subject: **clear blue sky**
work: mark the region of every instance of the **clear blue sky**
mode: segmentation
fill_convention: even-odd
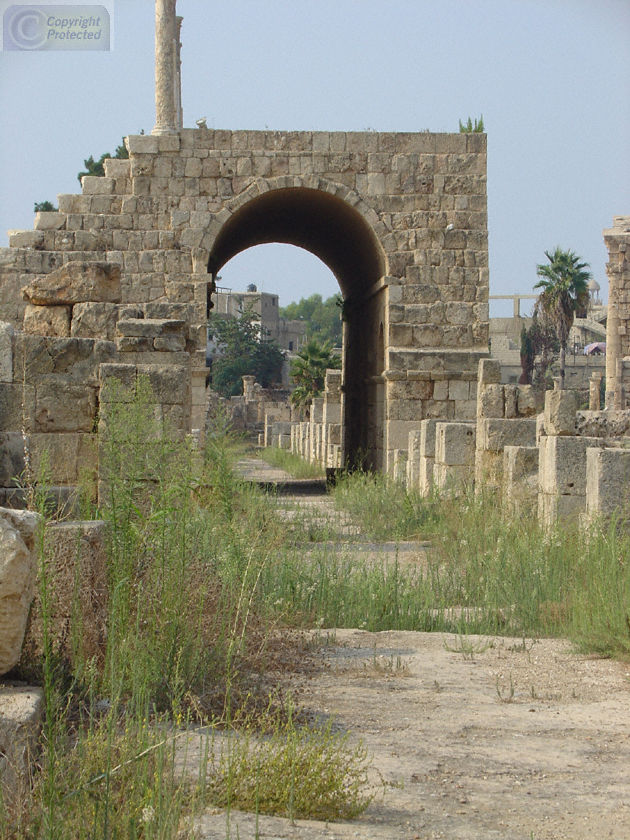
[[[483,116],[488,134],[488,192],[491,294],[532,293],[536,266],[555,245],[573,249],[588,262],[606,294],[604,227],[611,227],[613,214],[630,214],[630,0],[178,0],[178,14],[182,14],[184,126],[206,116],[210,127],[237,129],[457,131],[459,118]],[[33,227],[33,202],[80,190],[76,177],[85,157],[113,150],[123,134],[150,131],[154,124],[154,5],[152,0],[115,0],[113,52],[0,52],[0,245],[7,245],[5,230]],[[238,255],[223,271],[223,283],[236,289],[253,282],[280,295],[282,305],[318,290],[325,297],[338,290],[330,272],[310,254],[287,246],[263,246]],[[0,0],[0,12],[11,3]]]

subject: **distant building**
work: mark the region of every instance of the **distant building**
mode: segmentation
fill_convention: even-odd
[[[245,292],[235,292],[230,289],[218,287],[213,296],[214,307],[212,313],[220,317],[233,318],[240,318],[244,312],[249,310],[255,313],[260,324],[264,336],[275,341],[280,348],[291,354],[296,354],[305,342],[305,322],[298,320],[287,320],[279,316],[279,300],[278,295],[264,292],[258,292],[255,284],[250,284]]]

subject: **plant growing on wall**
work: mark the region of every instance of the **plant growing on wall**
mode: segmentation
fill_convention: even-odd
[[[87,159],[84,159],[84,165],[87,169],[78,173],[77,178],[81,182],[82,177],[87,175],[101,177],[105,176],[104,167],[104,160],[113,158],[120,159],[127,159],[129,154],[122,138],[122,144],[117,146],[113,156],[107,152],[102,154],[98,161],[95,161],[92,155]]]
[[[459,119],[459,133],[484,133],[485,131],[483,120],[483,115],[481,115],[478,121],[475,117],[474,124],[470,116],[465,124]]]
[[[589,300],[588,283],[592,276],[588,270],[589,266],[570,250],[564,251],[558,245],[553,253],[544,252],[550,264],[537,264],[537,275],[542,278],[533,288],[541,290],[535,305],[543,326],[549,325],[555,330],[560,346],[560,388],[565,389],[565,359],[569,333],[576,314],[585,311]]]

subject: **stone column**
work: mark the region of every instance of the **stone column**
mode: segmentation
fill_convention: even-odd
[[[623,384],[617,381],[618,368],[617,361],[630,353],[630,216],[614,216],[613,221],[613,228],[604,230],[604,239],[610,257],[605,269],[609,279],[609,297],[606,336],[606,408],[612,408],[614,404],[614,393]]]
[[[594,411],[599,411],[601,407],[600,402],[600,387],[603,374],[599,371],[593,371],[589,381],[589,410]]]
[[[180,131],[183,127],[183,112],[181,88],[181,28],[183,16],[175,16],[175,36],[174,51],[175,73],[175,87],[174,91],[175,97],[175,114],[176,128]]]
[[[175,88],[175,56],[176,20],[176,0],[156,0],[155,62],[156,124],[152,131],[152,135],[160,135],[177,133],[176,97]]]

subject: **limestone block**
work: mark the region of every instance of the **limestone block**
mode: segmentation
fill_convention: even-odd
[[[189,370],[187,366],[179,365],[137,365],[137,377],[146,376],[148,380],[157,403],[164,405],[183,405],[187,402],[189,391]]]
[[[565,525],[577,523],[585,510],[585,496],[547,494],[538,492],[538,519],[544,529],[552,529],[557,522]]]
[[[103,339],[111,341],[116,337],[116,322],[119,316],[118,308],[114,303],[92,302],[77,303],[72,310],[72,318],[70,328],[70,335],[80,337],[90,337]]]
[[[160,319],[152,318],[132,319],[130,318],[117,322],[117,330],[120,335],[128,337],[146,337],[151,339],[164,336],[182,335],[186,325],[185,321],[177,319]]]
[[[106,177],[84,175],[81,180],[83,195],[109,195],[113,193],[114,189],[114,179]]]
[[[501,364],[499,360],[487,358],[479,360],[478,377],[478,382],[483,385],[498,384],[501,382]]]
[[[0,382],[13,382],[13,327],[11,323],[0,321]]]
[[[121,267],[117,263],[72,261],[46,275],[38,276],[21,291],[25,300],[33,304],[44,305],[71,305],[84,302],[104,302],[117,303],[121,302]]]
[[[408,437],[407,460],[407,487],[410,489],[417,489],[419,485],[421,446],[421,430],[417,429],[409,433]]]
[[[45,468],[49,483],[53,485],[78,485],[83,476],[96,470],[97,462],[96,437],[90,433],[45,433],[28,434],[25,444],[28,448],[33,472],[37,477]]]
[[[108,523],[102,520],[55,522],[47,525],[44,539],[46,570],[49,579],[48,602],[49,625],[53,648],[71,661],[77,653],[80,661],[87,661],[94,656],[100,664],[104,658],[107,627],[108,595],[107,574],[107,551]],[[41,653],[43,644],[43,628],[40,598],[36,592],[32,608],[28,630],[24,643],[24,654],[34,658]],[[81,633],[73,639],[66,630],[73,618],[80,623]]]
[[[2,686],[0,691],[0,797],[9,813],[26,801],[32,786],[31,769],[37,757],[37,745],[43,717],[43,689],[34,687],[24,687]]]
[[[35,306],[30,304],[25,307],[23,329],[26,334],[57,337],[70,337],[70,306]]]
[[[475,445],[476,433],[474,424],[462,423],[437,422],[436,427],[436,444],[435,455],[436,463],[451,466],[459,465],[464,466],[470,466],[474,464],[475,458]]]
[[[99,404],[101,405],[112,402],[131,402],[135,396],[137,380],[137,367],[132,364],[118,364],[104,363],[99,366],[99,381],[100,385],[99,396]]]
[[[186,341],[183,336],[173,335],[169,335],[165,336],[157,337],[153,340],[153,347],[155,351],[170,352],[180,352],[185,350],[186,346]]]
[[[49,212],[43,212],[41,211],[36,213],[35,217],[34,226],[34,230],[58,230],[64,228],[66,223],[66,215],[57,211]]]
[[[36,431],[51,432],[93,432],[95,424],[97,404],[95,387],[88,385],[74,385],[60,377],[56,381],[38,383],[36,391],[35,426]]]
[[[630,449],[593,448],[589,447],[586,451],[586,510],[590,519],[609,519],[614,515],[627,530],[630,520]]]
[[[531,417],[537,415],[542,407],[539,396],[535,389],[530,385],[519,385],[517,391],[517,415],[521,417]]]
[[[480,419],[477,425],[477,449],[500,452],[507,446],[530,447],[536,445],[536,420],[526,419]]]
[[[450,380],[448,383],[448,398],[457,401],[466,401],[470,399],[470,387],[471,383],[467,381],[455,380]],[[473,392],[472,396],[474,397],[475,393]]]
[[[477,409],[479,418],[504,418],[505,404],[504,386],[499,384],[491,384],[489,385],[480,385],[478,392],[478,402]]]
[[[42,246],[44,242],[44,235],[42,231],[28,230],[8,230],[9,243],[9,247],[14,248],[38,248]]]
[[[503,478],[504,502],[510,510],[522,510],[524,505],[530,508],[537,502],[539,479],[538,471],[539,463],[539,449],[535,446],[506,446],[503,455]]]
[[[576,417],[577,405],[575,392],[567,390],[546,391],[545,397],[544,418],[546,435],[576,435]]]
[[[0,383],[0,431],[30,431],[35,411],[35,388],[31,385],[15,383]]]
[[[408,456],[407,451],[403,449],[395,449],[393,455],[393,462],[394,466],[393,473],[393,478],[396,483],[404,485],[406,481],[407,464]]]
[[[21,432],[8,432],[6,433],[0,433],[0,487],[10,487],[15,486],[19,483],[18,478],[23,473],[24,467],[24,441]]]
[[[518,387],[515,385],[506,384],[504,387],[504,415],[506,419],[513,419],[517,417],[517,401]]]
[[[424,457],[435,458],[435,445],[436,427],[437,421],[433,419],[426,419],[421,422],[420,427],[420,454]]]
[[[29,512],[0,508],[0,675],[5,674],[17,664],[20,658],[30,606],[34,596],[37,571],[37,557],[35,551],[35,537],[39,522],[39,515]]]
[[[323,420],[323,412],[324,398],[315,397],[312,401],[311,406],[311,410],[310,415],[311,423],[321,423]]]
[[[601,411],[581,411],[576,414],[576,426],[577,434],[595,437],[605,437],[609,439],[630,437],[630,410],[624,410],[616,411],[612,409]]]
[[[457,491],[463,485],[471,481],[473,476],[472,467],[463,465],[448,465],[440,463],[436,461],[433,468],[433,483],[439,492]]]
[[[116,338],[116,347],[119,353],[121,352],[138,353],[147,353],[152,351],[153,349],[152,339],[148,337],[134,337],[120,336]]]
[[[563,495],[586,496],[586,451],[588,447],[603,448],[605,441],[595,438],[559,435],[542,437],[539,444],[540,454],[540,491],[549,495]]]

